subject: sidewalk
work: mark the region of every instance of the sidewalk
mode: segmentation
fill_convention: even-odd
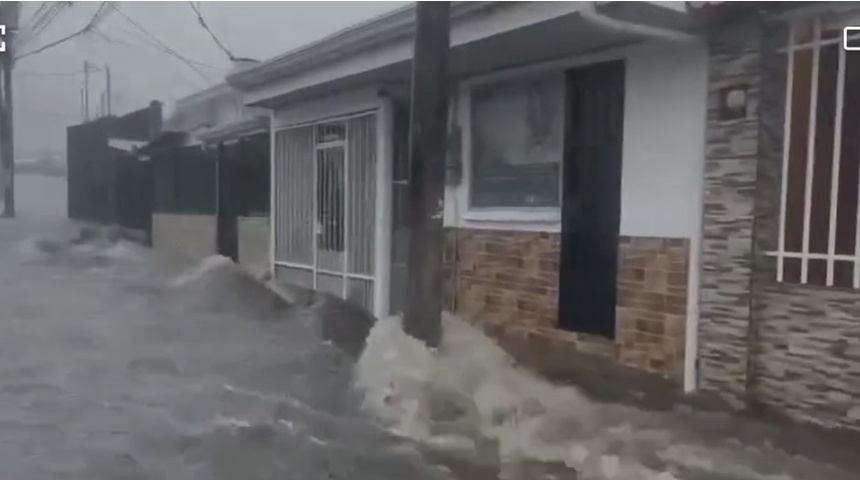
[[[611,363],[600,357],[583,353],[562,356],[558,350],[529,348],[511,338],[500,338],[494,335],[499,343],[525,367],[560,385],[574,386],[596,402],[624,405],[656,413],[670,413],[681,417],[686,424],[706,437],[712,439],[736,439],[744,444],[773,446],[792,456],[801,456],[816,461],[831,464],[860,475],[860,432],[825,428],[813,424],[796,422],[778,412],[760,407],[754,410],[737,411],[716,397],[700,393],[684,394],[679,387],[668,380],[630,368]]]

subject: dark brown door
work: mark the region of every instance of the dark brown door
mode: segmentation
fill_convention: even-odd
[[[624,84],[624,61],[614,61],[571,70],[567,74],[567,105],[563,175],[561,253],[559,287],[559,326],[564,329],[614,338],[616,318],[618,250],[620,215]]]

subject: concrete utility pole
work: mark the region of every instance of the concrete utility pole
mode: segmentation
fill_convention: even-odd
[[[112,113],[111,102],[112,98],[111,75],[110,67],[106,65],[105,67],[106,79],[106,113],[109,117]]]
[[[85,121],[90,121],[89,110],[89,79],[90,67],[89,62],[85,60],[83,63],[84,75],[84,117]]]
[[[4,192],[4,209],[0,216],[7,218],[15,217],[14,172],[14,141],[12,71],[14,65],[15,37],[17,33],[20,13],[20,2],[14,1],[2,1],[0,5],[0,23],[5,29],[5,34],[2,39],[5,46],[4,51],[0,52],[0,68],[2,68],[2,94],[0,98],[0,161],[2,161],[2,173]]]
[[[445,169],[447,148],[448,106],[449,97],[448,76],[448,55],[450,47],[450,2],[416,2],[416,27],[412,73],[410,133],[409,147],[411,171],[410,192],[409,196],[411,208],[407,295],[404,316],[404,329],[410,335],[422,341],[430,347],[438,347],[442,332],[441,319],[443,300],[443,263],[444,237],[443,220]]]

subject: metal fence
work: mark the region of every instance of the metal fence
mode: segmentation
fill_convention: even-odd
[[[346,298],[370,311],[374,311],[376,200],[376,114],[363,114],[341,120],[283,130],[276,135],[274,171],[276,185],[274,211],[275,260],[279,279]]]
[[[205,149],[199,146],[180,146],[162,150],[152,154],[154,201],[153,208],[154,212],[195,215],[214,215],[216,211],[216,167],[217,151]]]
[[[67,128],[68,196],[67,200],[68,218],[107,225],[118,225],[150,233],[152,202],[151,165],[140,161],[133,152],[109,146],[111,139],[144,142],[151,140],[159,131],[161,123],[161,105],[154,101],[150,106],[121,117],[110,116]]]

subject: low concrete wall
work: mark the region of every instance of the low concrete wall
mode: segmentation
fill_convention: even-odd
[[[238,259],[240,264],[256,274],[269,268],[270,254],[270,238],[269,217],[240,217],[238,223],[239,246]]]
[[[175,214],[162,213],[154,213],[152,220],[152,243],[155,250],[167,256],[185,259],[198,259],[217,253],[216,242],[216,219],[214,215]]]

